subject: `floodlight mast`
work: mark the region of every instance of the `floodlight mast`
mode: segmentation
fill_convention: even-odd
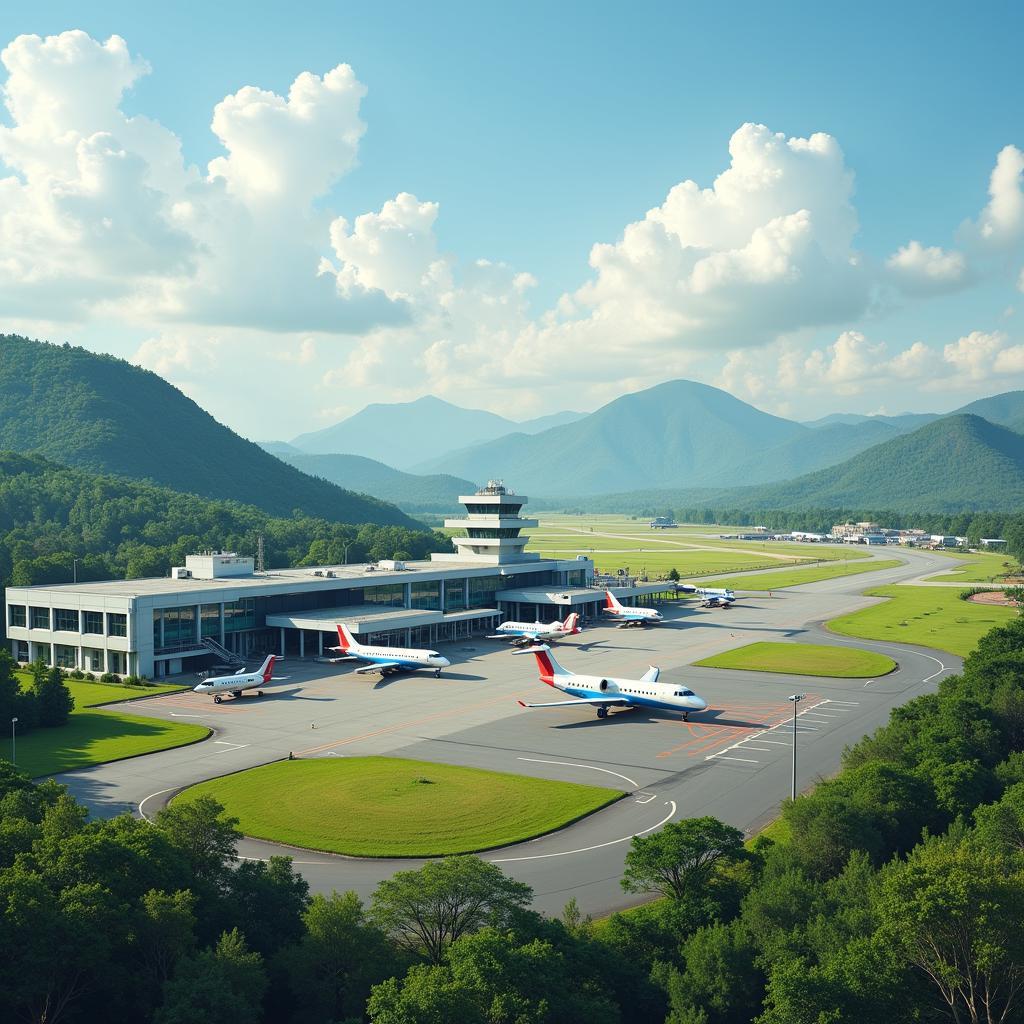
[[[787,699],[793,704],[793,732],[792,745],[793,751],[792,762],[791,799],[795,801],[797,793],[797,706],[800,701],[806,697],[806,694],[801,693],[790,695]]]

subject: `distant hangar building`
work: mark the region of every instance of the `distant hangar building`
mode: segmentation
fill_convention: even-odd
[[[467,516],[445,524],[465,531],[467,536],[453,538],[457,552],[432,555],[429,561],[291,568],[256,572],[252,558],[225,551],[192,555],[168,577],[8,588],[5,596],[8,644],[17,662],[43,661],[64,668],[157,678],[220,664],[240,664],[261,651],[301,657],[320,656],[337,642],[336,624],[343,622],[365,643],[426,647],[491,631],[501,619],[549,620],[577,610],[584,618],[599,616],[604,592],[594,587],[594,563],[588,558],[546,559],[525,550],[528,540],[520,531],[537,523],[519,515],[527,499],[494,480],[475,494],[461,497]],[[639,584],[614,588],[624,603],[650,603],[665,584]]]

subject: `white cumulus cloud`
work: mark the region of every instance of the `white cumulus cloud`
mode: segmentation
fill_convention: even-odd
[[[888,258],[886,265],[892,278],[905,293],[912,294],[927,294],[951,291],[964,285],[968,281],[967,264],[963,253],[945,250],[937,246],[926,247],[916,240],[912,240]]]

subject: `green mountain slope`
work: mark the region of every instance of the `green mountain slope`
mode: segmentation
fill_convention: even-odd
[[[80,348],[53,345],[11,335],[0,335],[0,448],[24,452],[38,451],[56,462],[155,482],[182,491],[252,504],[277,515],[290,515],[295,508],[333,521],[390,524],[412,527],[417,525],[395,507],[300,473],[220,424],[197,405],[157,375],[110,356],[97,355]]]
[[[979,416],[989,421],[1006,427],[1019,433],[1024,433],[1024,391],[1012,391],[977,400],[959,409],[957,413],[969,414]]]
[[[1024,505],[1024,436],[973,415],[954,415],[932,422],[912,433],[886,441],[838,465],[780,483],[741,488],[703,489],[657,489],[599,496],[588,504],[595,511],[626,511],[654,507],[707,507],[745,510],[833,508],[885,509],[895,511],[926,511],[938,513],[965,511],[1013,511]],[[563,504],[572,506],[572,498],[565,498]]]
[[[764,472],[758,453],[805,441],[812,447],[793,450],[789,458],[796,461],[822,446],[810,428],[763,412],[718,389],[690,381],[673,381],[617,399],[579,421],[530,436],[516,434],[428,461],[415,467],[418,472],[444,472],[472,479],[502,477],[519,491],[536,495],[597,494],[610,491],[659,486],[702,486],[714,483],[731,484],[750,479],[750,471]]]
[[[579,413],[561,412],[519,423],[483,410],[465,409],[428,394],[412,402],[371,404],[349,418],[322,430],[300,435],[292,440],[291,446],[311,454],[355,453],[404,470],[422,461],[456,449],[497,438],[514,432],[531,434],[582,417]]]
[[[478,486],[468,480],[446,475],[421,476],[396,470],[377,461],[356,455],[344,454],[296,454],[281,451],[278,457],[305,473],[336,482],[344,482],[348,486],[381,499],[392,502],[408,512],[436,511],[464,511],[458,503],[459,496],[474,493]]]

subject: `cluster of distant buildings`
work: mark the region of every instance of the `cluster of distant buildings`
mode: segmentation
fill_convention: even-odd
[[[835,524],[828,534],[800,531],[781,533],[770,532],[765,526],[756,526],[743,533],[720,535],[721,539],[796,541],[806,543],[834,543],[876,545],[900,544],[904,546],[931,549],[967,548],[969,540],[964,536],[932,534],[920,529],[898,529],[884,527],[874,522],[847,523]],[[991,550],[1004,550],[1007,546],[1004,538],[981,538],[980,547]]]

